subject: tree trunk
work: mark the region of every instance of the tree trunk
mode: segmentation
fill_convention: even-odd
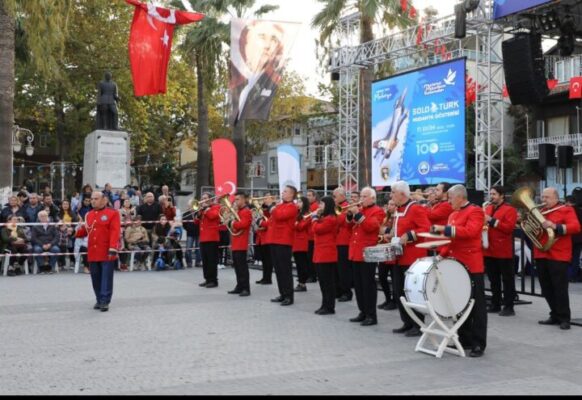
[[[196,196],[199,200],[201,193],[201,186],[209,186],[209,173],[210,167],[209,142],[208,109],[204,94],[203,66],[198,57],[195,57],[195,61],[197,77],[197,104],[198,118],[197,137],[197,167],[196,190]]]
[[[14,19],[7,12],[4,0],[0,0],[0,200],[3,206],[5,201],[7,201],[8,191],[12,190],[13,184],[12,180],[13,162],[12,132],[13,128],[14,116],[13,104],[14,98],[14,85],[15,73],[14,69],[15,41],[15,28]]]
[[[233,143],[236,149],[237,159],[237,187],[245,187],[246,180],[245,165],[245,139],[244,135],[245,125],[244,121],[238,121],[234,126],[232,135]]]
[[[360,80],[359,121],[359,174],[358,179],[359,187],[361,188],[367,185],[371,185],[371,123],[371,86],[374,72],[372,68],[368,67],[360,71]],[[364,43],[375,39],[372,31],[373,19],[368,17],[362,16],[360,34],[360,43]]]

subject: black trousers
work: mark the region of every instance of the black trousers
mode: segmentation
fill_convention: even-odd
[[[352,262],[348,259],[349,253],[349,245],[343,245],[337,246],[338,254],[338,268],[337,268],[339,277],[338,284],[339,291],[338,295],[345,295],[351,299],[353,295],[352,291],[353,285],[353,274]]]
[[[538,269],[538,273],[542,294],[546,300],[550,308],[550,317],[561,322],[570,322],[571,314],[569,305],[568,282],[568,278],[567,273],[570,262],[564,262],[545,259],[536,259],[535,262]]]
[[[500,307],[502,303],[506,309],[513,309],[514,301],[516,292],[514,274],[514,259],[502,259],[500,258],[484,257],[486,272],[491,285],[492,297],[492,307]],[[502,281],[503,283],[503,304],[502,301]]]
[[[309,277],[308,254],[307,252],[293,252],[293,256],[296,265],[298,278],[298,283],[305,284],[308,277]]]
[[[394,299],[398,306],[399,312],[401,319],[405,325],[413,326],[419,328],[418,324],[410,317],[404,308],[400,299],[401,296],[404,296],[405,275],[410,266],[402,266],[395,264],[391,266],[392,273],[393,295]],[[424,322],[424,315],[418,312],[414,311],[417,316]]]
[[[249,274],[249,270],[247,260],[247,251],[233,251],[232,253],[233,261],[237,282],[235,290],[246,290],[250,292]]]
[[[322,303],[321,307],[329,311],[335,311],[335,300],[336,296],[335,289],[335,276],[337,268],[337,263],[331,263],[316,263],[317,272],[319,279],[319,284],[322,295]]]
[[[317,279],[317,273],[315,265],[313,262],[314,245],[314,241],[309,239],[308,244],[308,264],[309,270],[308,268],[309,274],[309,278]]]
[[[274,244],[270,244],[271,251],[271,255],[274,266],[279,292],[282,297],[287,298],[293,301],[294,297],[292,267],[292,247],[288,245]]]
[[[218,263],[224,265],[226,265],[228,260],[228,250],[229,250],[228,246],[230,243],[230,235],[227,229],[223,231],[219,231],[219,236],[220,240],[219,245],[219,250]]]
[[[391,265],[383,263],[378,263],[378,276],[382,290],[385,296],[386,302],[392,301],[392,295],[389,282],[388,281],[388,275],[391,269]]]
[[[354,287],[355,289],[358,308],[366,317],[376,319],[377,288],[375,279],[376,263],[356,262],[352,263],[353,267]]]
[[[480,346],[483,350],[486,348],[487,330],[487,315],[484,288],[484,274],[480,273],[481,274],[470,274],[472,285],[472,297],[475,301],[473,308],[468,318],[458,331],[460,343],[465,347],[475,348],[476,346]]]
[[[263,275],[262,280],[266,282],[272,282],[273,265],[272,261],[270,245],[265,244],[260,246],[260,251],[262,262],[262,269]]]
[[[217,283],[217,270],[218,250],[218,246],[219,242],[204,242],[200,243],[200,247],[202,259],[203,275],[206,282],[211,283]]]

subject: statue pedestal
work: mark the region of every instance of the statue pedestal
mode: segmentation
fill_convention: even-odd
[[[130,150],[128,133],[123,131],[97,130],[90,133],[85,139],[83,171],[83,184],[89,184],[96,189],[103,189],[106,183],[110,183],[114,189],[121,189],[130,183]]]

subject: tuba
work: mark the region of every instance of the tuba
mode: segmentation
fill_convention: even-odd
[[[542,223],[546,220],[538,208],[544,205],[536,205],[533,200],[535,194],[534,190],[528,187],[522,187],[512,194],[511,202],[516,208],[520,208],[523,212],[522,219],[520,226],[536,248],[544,252],[549,250],[557,240],[554,230],[550,228],[543,228]],[[545,244],[542,244],[542,238],[547,235],[547,240]]]
[[[240,221],[240,217],[238,215],[237,211],[234,209],[232,204],[228,198],[228,194],[220,198],[219,202],[221,206],[219,214],[220,216],[221,223],[226,226],[228,230],[232,236],[238,236],[242,234],[242,231],[237,232],[233,232],[229,226],[229,223],[233,221]]]

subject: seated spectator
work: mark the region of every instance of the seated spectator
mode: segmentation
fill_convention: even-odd
[[[68,224],[58,225],[59,242],[58,244],[60,252],[65,253],[73,251],[73,228]],[[67,256],[63,255],[58,257],[59,263],[62,267],[66,264],[65,260]]]
[[[16,196],[10,196],[8,204],[4,207],[0,213],[0,222],[4,223],[7,222],[8,218],[13,215],[20,216],[24,216],[24,210],[21,208],[19,198]]]
[[[161,195],[158,199],[161,209],[161,213],[165,215],[168,221],[173,221],[176,216],[176,209],[171,201],[167,196],[163,195]]]
[[[39,221],[43,225],[36,225],[31,228],[31,242],[33,247],[33,251],[35,254],[56,253],[60,251],[58,244],[59,244],[59,234],[57,228],[53,225],[49,225],[49,217],[47,212],[43,210],[39,212],[38,217]],[[38,270],[40,273],[53,273],[56,265],[56,256],[50,254],[49,259],[50,268],[47,269],[43,256],[36,256]]]
[[[38,213],[43,209],[42,204],[40,203],[38,195],[35,193],[31,193],[29,196],[27,205],[24,207],[23,212],[26,222],[31,222],[33,223],[38,221],[37,217]]]
[[[84,197],[78,211],[78,215],[79,219],[84,221],[85,219],[86,214],[92,209],[91,205],[91,201],[90,197]]]
[[[159,216],[159,222],[156,223],[152,231],[152,235],[153,249],[156,250],[167,250],[164,246],[169,232],[171,227],[165,215],[161,214]],[[158,259],[160,255],[159,251],[155,251],[154,256],[153,263],[155,264]],[[164,255],[166,252],[164,251]]]
[[[27,239],[23,227],[16,225],[19,221],[19,217],[16,215],[11,215],[8,219],[6,226],[2,227],[1,232],[1,241],[6,244],[6,248],[12,255],[10,259],[11,263],[8,268],[8,275],[11,276],[20,275],[22,272],[22,268],[26,259],[26,256],[13,256],[16,254],[24,254],[28,252]]]
[[[90,198],[92,194],[93,190],[92,186],[89,184],[85,184],[81,190],[80,199],[79,198],[80,203],[79,208],[83,201],[86,198]]]
[[[70,207],[73,213],[77,214],[78,213],[78,209],[80,206],[81,202],[80,193],[75,191],[71,197],[71,200]]]
[[[81,259],[83,267],[83,272],[88,275],[90,272],[88,265],[87,253],[88,245],[88,235],[81,237],[77,237],[75,234],[74,250],[75,256],[74,254],[75,260]],[[77,225],[76,231],[79,229],[81,225]],[[85,253],[82,256],[81,253]]]
[[[59,213],[60,211],[58,206],[54,204],[52,195],[50,194],[45,194],[43,197],[43,208],[47,213],[50,222],[57,222],[59,219]]]
[[[120,217],[122,225],[125,223],[127,226],[131,225],[131,222],[135,219],[136,215],[136,211],[135,207],[131,204],[130,200],[126,198],[127,199],[124,199],[122,208],[120,208]]]
[[[154,223],[150,221],[157,221],[162,211],[159,203],[156,203],[153,193],[149,192],[145,194],[144,203],[137,208],[137,215],[140,215],[142,218],[143,224],[146,229],[150,234],[153,242],[152,228],[153,230]]]
[[[141,271],[145,269],[145,261],[148,255],[148,250],[151,250],[149,236],[147,230],[141,225],[141,216],[136,216],[135,219],[131,225],[127,226],[124,236],[127,249],[131,251],[138,250],[143,250],[143,252],[136,252],[135,256],[136,268]]]
[[[72,224],[70,223],[78,222],[78,217],[72,210],[70,206],[70,204],[68,200],[63,200],[58,216],[59,220],[67,224]]]
[[[167,252],[166,260],[166,264],[173,266],[176,269],[182,269],[184,264],[182,248],[180,244],[180,240],[182,235],[183,229],[182,225],[180,220],[175,220],[171,225],[170,231],[168,233],[166,240],[166,247],[175,251]]]
[[[17,196],[19,200],[19,204],[23,210],[28,203],[28,201],[29,193],[25,190],[20,190],[17,195]]]

